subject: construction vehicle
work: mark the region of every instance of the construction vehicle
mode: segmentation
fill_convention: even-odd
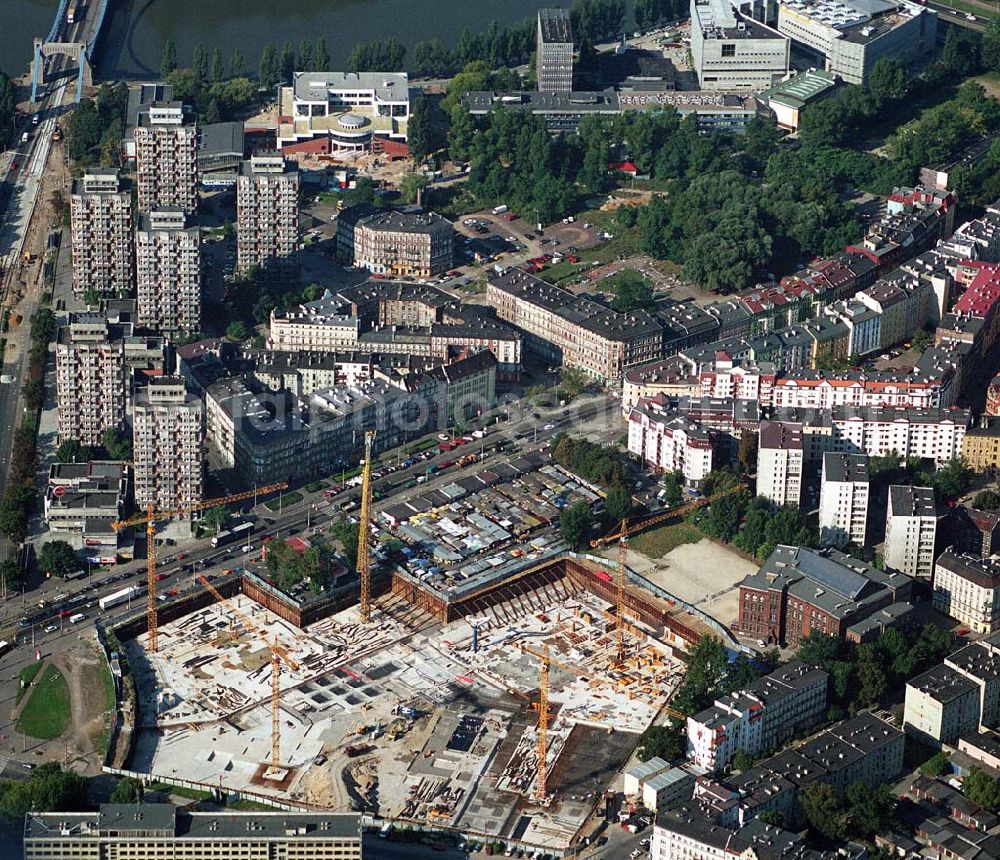
[[[22,254],[22,259],[24,263],[32,263],[38,259],[38,255],[27,251]]]
[[[282,661],[295,672],[301,666],[280,643],[277,638],[270,642],[262,628],[248,616],[244,615],[232,602],[218,591],[204,575],[200,575],[197,580],[243,624],[244,628],[256,635],[271,652],[271,767],[276,769],[280,767],[280,674]]]
[[[371,561],[370,542],[372,491],[371,476],[372,450],[376,432],[370,430],[365,432],[365,456],[362,476],[361,505],[359,525],[357,563],[356,565],[360,579],[360,591],[359,608],[361,623],[370,622],[371,582]]]
[[[134,525],[146,524],[147,579],[147,627],[148,637],[147,648],[152,654],[157,652],[158,617],[156,601],[156,586],[157,580],[155,547],[156,523],[220,505],[232,503],[287,488],[287,483],[279,483],[240,493],[203,501],[183,508],[165,511],[156,511],[150,504],[145,512],[123,521],[117,520],[110,523],[115,532]]]
[[[23,320],[23,315],[14,311],[10,311],[8,319],[10,327],[17,327]]]
[[[628,537],[656,524],[681,516],[708,505],[717,500],[746,488],[745,484],[741,481],[720,492],[647,517],[630,521],[627,517],[623,518],[616,528],[604,536],[591,541],[590,546],[595,549],[603,547],[616,539],[619,543],[618,567],[615,579],[615,602],[618,655],[619,660],[623,659],[625,650],[625,629],[627,623],[624,616],[625,604],[625,585],[627,573]]]

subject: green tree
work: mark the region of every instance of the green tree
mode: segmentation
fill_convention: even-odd
[[[432,102],[426,97],[422,96],[414,99],[411,105],[411,113],[407,126],[407,142],[412,155],[418,163],[422,162],[427,155],[437,148],[435,131],[433,123]]]
[[[312,64],[314,71],[323,72],[329,71],[330,57],[329,52],[325,38],[321,36],[317,38],[312,51]]]
[[[412,204],[416,203],[418,197],[429,184],[429,181],[426,175],[421,173],[411,173],[404,176],[400,186],[401,197],[405,203]]]
[[[890,785],[882,784],[872,787],[863,782],[858,781],[848,787],[846,795],[848,809],[847,816],[850,828],[853,832],[866,839],[871,839],[889,825],[892,816],[893,802]]]
[[[804,637],[800,638],[796,657],[803,662],[821,669],[828,671],[835,661],[840,658],[844,648],[843,641],[837,637],[827,635],[818,631],[812,631]]]
[[[982,808],[994,812],[1000,809],[1000,782],[974,766],[963,782],[962,791],[968,799]]]
[[[671,721],[670,725],[651,725],[640,735],[637,753],[639,760],[644,762],[656,756],[666,761],[671,761],[679,758],[684,754],[686,742],[685,734],[682,726],[677,721]]]
[[[962,27],[948,27],[941,55],[941,60],[944,66],[949,72],[957,77],[967,77],[978,71],[980,66],[979,51],[979,43],[975,34]]]
[[[211,56],[209,76],[212,83],[218,83],[222,81],[224,74],[223,56],[221,48],[217,47],[213,49]]]
[[[945,772],[949,766],[950,760],[949,754],[943,750],[936,753],[919,768],[921,774],[933,777],[939,776]]]
[[[972,502],[972,507],[979,510],[990,511],[995,511],[1000,510],[1000,494],[993,490],[987,489],[977,493]]]
[[[246,325],[242,321],[238,320],[230,323],[227,328],[226,333],[227,338],[234,341],[244,341],[251,335]]]
[[[608,489],[605,500],[605,510],[612,521],[618,522],[625,518],[630,514],[632,507],[632,499],[629,490],[622,483],[616,483]]]
[[[242,52],[239,48],[235,48],[232,54],[230,62],[230,76],[234,78],[239,78],[245,76],[245,60]]]
[[[820,782],[811,782],[806,785],[800,793],[802,807],[809,825],[815,832],[832,841],[839,842],[844,840],[846,835],[846,816],[830,785]]]
[[[132,457],[132,446],[131,439],[123,432],[114,428],[110,428],[105,431],[103,438],[104,447],[107,452],[109,457],[113,460],[131,461]]]
[[[560,514],[560,530],[563,538],[574,550],[580,548],[590,530],[593,520],[589,505],[581,500],[563,509]]]
[[[9,129],[14,117],[16,105],[16,97],[14,88],[8,76],[4,73],[0,71],[0,129]]]
[[[193,47],[191,69],[198,84],[202,84],[207,80],[208,72],[208,55],[204,46],[200,42]]]
[[[313,71],[312,43],[304,39],[299,41],[298,54],[298,64],[301,71]]]
[[[167,39],[164,45],[161,56],[160,77],[165,80],[177,67],[177,57],[176,44],[173,39]]]
[[[89,807],[86,795],[86,780],[77,774],[62,770],[58,763],[46,762],[36,767],[27,781],[0,781],[0,812],[11,818],[23,818],[28,811],[53,812],[86,811]]]
[[[279,63],[275,48],[272,44],[268,44],[263,47],[258,67],[258,78],[261,86],[271,91],[277,84],[280,77],[280,72]]]
[[[0,584],[7,595],[18,591],[23,588],[26,582],[25,576],[19,565],[14,559],[9,558],[0,561]]]
[[[994,18],[988,25],[982,37],[980,52],[980,58],[984,68],[991,71],[1000,71],[1000,19]]]
[[[356,571],[360,531],[358,523],[353,523],[343,517],[332,523],[331,531],[341,544],[347,563],[348,568],[352,571]]]
[[[913,349],[921,353],[925,351],[933,343],[934,339],[933,334],[925,329],[921,328],[914,333],[911,343]]]
[[[755,758],[742,748],[738,748],[734,754],[731,763],[732,770],[740,773],[744,773],[753,767]]]
[[[68,439],[60,444],[56,452],[56,458],[59,463],[70,463],[85,462],[90,459],[91,453],[88,448],[82,445],[76,440]]]
[[[228,527],[231,517],[230,510],[223,505],[216,505],[204,511],[200,521],[202,526],[214,534],[217,534]]]
[[[974,472],[968,465],[963,458],[959,457],[950,460],[939,467],[933,478],[934,488],[939,497],[948,500],[954,499],[962,495],[966,490]]]
[[[617,312],[626,313],[639,309],[651,310],[655,305],[654,297],[649,281],[637,271],[626,269],[605,280],[605,288],[609,288],[613,293],[612,306]]]
[[[772,809],[767,809],[757,816],[760,821],[765,824],[780,828],[785,829],[787,824],[784,814],[780,810]]]
[[[758,438],[756,434],[748,430],[742,430],[739,441],[738,458],[743,468],[748,474],[752,474],[756,469],[757,464],[758,442]]]
[[[721,692],[729,672],[729,663],[726,650],[721,640],[713,636],[705,636],[689,649],[685,658],[687,672],[675,698],[674,705],[678,710],[686,714],[694,714],[708,706],[718,693]]]
[[[490,70],[488,64],[482,60],[476,60],[465,65],[461,71],[455,75],[449,83],[446,96],[442,105],[446,111],[451,111],[460,104],[461,98],[468,91],[479,91],[487,89],[490,81]]]
[[[905,97],[907,92],[908,80],[906,70],[903,64],[897,57],[883,56],[875,64],[869,76],[868,89],[879,99],[885,101],[898,101]]]
[[[78,570],[80,566],[74,549],[69,543],[63,540],[44,542],[38,555],[38,566],[41,571],[51,576],[63,577]]]
[[[110,797],[110,803],[117,804],[137,804],[142,802],[144,794],[144,787],[141,780],[131,777],[125,777],[120,779]]]
[[[295,72],[296,61],[294,45],[291,41],[287,41],[282,48],[279,68],[281,79],[285,84],[291,82]]]

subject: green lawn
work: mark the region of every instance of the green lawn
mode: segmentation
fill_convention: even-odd
[[[660,558],[679,546],[700,541],[703,537],[702,533],[694,526],[686,522],[677,522],[656,528],[630,539],[629,544],[630,548],[651,558]]]
[[[419,453],[437,444],[437,439],[433,438],[424,439],[405,448],[404,452],[409,455]]]
[[[987,22],[996,16],[996,12],[985,9],[981,6],[970,3],[962,2],[962,0],[939,0],[940,5],[950,7],[965,13],[970,13],[976,16],[977,19]]]
[[[276,512],[294,504],[301,502],[303,499],[303,495],[296,491],[287,493],[283,493],[278,497],[273,498],[267,502],[265,506],[272,512]]]
[[[227,804],[227,809],[238,811],[258,811],[271,812],[276,811],[274,807],[254,801],[241,799]]]
[[[35,661],[21,670],[19,677],[21,684],[16,696],[16,704],[20,703],[21,699],[28,693],[31,684],[43,665],[41,661]]]
[[[320,491],[325,489],[329,486],[326,482],[322,481],[315,481],[305,485],[304,489],[308,492],[312,493]]]
[[[158,782],[154,782],[149,785],[149,789],[198,801],[208,799],[212,796],[210,792],[190,788],[182,786],[176,786]]]
[[[50,664],[45,667],[39,680],[34,686],[31,695],[21,713],[17,725],[17,730],[21,733],[35,738],[48,740],[58,737],[64,732],[70,721],[70,698],[68,686],[61,672],[54,666]]]

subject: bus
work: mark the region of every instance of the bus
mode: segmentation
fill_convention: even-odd
[[[145,589],[138,585],[132,585],[104,597],[98,601],[99,609],[104,610],[119,605],[141,594]]]
[[[252,535],[254,526],[249,521],[236,526],[230,530],[220,532],[211,539],[211,544],[213,548],[224,546],[244,538],[248,538]]]
[[[10,642],[5,640],[0,640],[0,656],[1,656],[11,650],[12,646]]]

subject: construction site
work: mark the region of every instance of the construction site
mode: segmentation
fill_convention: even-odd
[[[307,610],[249,571],[238,571],[214,583],[200,576],[201,590],[135,615],[115,628],[135,679],[136,707],[124,768],[151,778],[303,806],[364,811],[376,818],[496,840],[560,856],[572,850],[610,784],[632,757],[640,732],[665,714],[683,675],[682,651],[711,630],[700,618],[652,594],[625,565],[628,535],[636,529],[625,524],[592,545],[619,544],[618,563],[568,552],[557,544],[514,556],[463,578],[424,575],[404,562],[374,581],[368,541],[359,542],[359,597],[345,605],[327,601],[322,612]],[[362,533],[370,533],[371,498],[362,493]],[[543,471],[553,493],[579,491]]]

